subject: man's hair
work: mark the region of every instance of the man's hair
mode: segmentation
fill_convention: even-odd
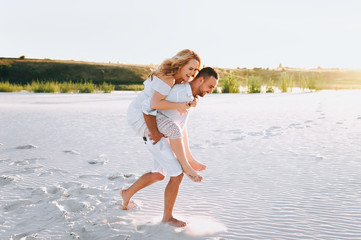
[[[210,77],[212,76],[218,80],[218,74],[213,68],[209,67],[204,67],[206,68],[202,68],[199,72],[195,78],[196,79],[202,77],[203,77],[205,81],[206,80]]]

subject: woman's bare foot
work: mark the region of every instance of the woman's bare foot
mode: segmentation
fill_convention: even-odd
[[[134,203],[132,200],[131,202],[127,193],[127,190],[122,189],[120,192],[120,194],[123,200],[122,205],[122,209],[125,210],[129,210],[135,207],[136,207],[135,201]]]
[[[187,170],[184,170],[184,172],[191,180],[195,182],[199,182],[202,181],[203,177],[196,172],[195,171],[195,170],[191,168]]]
[[[189,163],[194,170],[198,171],[202,171],[206,169],[206,165],[203,164],[193,159],[194,160],[189,160]]]
[[[168,219],[165,219],[163,218],[162,222],[170,225],[176,227],[184,227],[188,224],[186,222],[179,220],[173,217],[172,217]]]

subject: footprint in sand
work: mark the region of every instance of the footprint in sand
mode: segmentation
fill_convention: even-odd
[[[85,194],[87,195],[100,196],[104,193],[104,191],[96,188],[95,188],[82,188],[77,191],[82,195]]]
[[[28,198],[37,199],[39,200],[37,201],[46,201],[59,199],[60,196],[69,197],[69,195],[66,189],[62,187],[58,186],[46,186],[48,187],[43,187],[37,188],[33,190],[30,197]]]
[[[239,137],[231,139],[232,142],[235,142],[240,141],[245,139],[245,136],[240,136],[242,137]]]
[[[32,201],[28,200],[18,200],[4,206],[3,209],[6,213],[7,212],[13,211],[21,207],[24,207],[29,205],[32,204]]]
[[[281,129],[281,127],[277,126],[273,126],[269,128],[265,131],[265,138],[275,136],[280,135],[282,134]]]
[[[75,188],[79,188],[83,185],[81,183],[77,182],[65,182],[61,184],[62,187],[66,189]]]
[[[201,149],[205,149],[207,148],[200,144],[193,144],[191,147],[191,149],[196,149],[194,148]]]
[[[262,136],[265,134],[262,132],[248,132],[247,135],[255,137],[258,136]]]
[[[320,119],[325,119],[326,117],[325,118],[326,114],[322,112],[321,112],[319,117],[317,118]]]
[[[21,172],[24,174],[29,174],[34,173],[38,171],[44,167],[40,166],[38,167],[25,167],[23,171]]]
[[[39,159],[37,158],[30,158],[32,159],[27,159],[16,161],[11,163],[10,166],[14,166],[12,165],[19,166],[24,166],[28,165],[35,164],[37,163]]]
[[[219,142],[215,142],[210,145],[214,146],[218,146],[225,145],[225,143]]]
[[[226,132],[230,134],[241,134],[244,132],[242,130],[236,129],[237,130],[233,130],[221,131],[222,132]]]
[[[69,195],[74,196],[83,196],[87,195],[100,196],[104,193],[104,191],[96,188],[90,188],[87,186],[85,186],[81,185],[81,186],[69,189],[68,192]]]
[[[57,186],[48,186],[50,187],[46,187],[46,193],[54,195],[60,193],[62,194],[63,193],[65,189]]]
[[[99,179],[103,177],[104,176],[98,175],[80,175],[79,178],[82,179]]]
[[[32,149],[37,148],[39,147],[31,144],[27,144],[29,145],[24,145],[16,147],[15,149],[23,150],[28,149]]]
[[[55,174],[59,174],[61,176],[66,176],[64,175],[69,173],[68,172],[64,170],[58,169],[49,169],[47,170],[45,171],[47,172],[43,172],[37,175],[40,176],[51,176]]]
[[[10,239],[30,239],[28,240],[33,239],[38,239],[39,235],[38,237],[38,233],[27,232],[29,233],[25,233],[17,234],[13,235]]]
[[[291,124],[287,127],[290,128],[303,129],[302,125],[297,123],[292,123],[294,124]]]
[[[69,154],[80,155],[80,153],[78,151],[74,150],[65,150],[62,152]]]
[[[88,161],[89,164],[94,165],[105,165],[108,161],[108,160],[105,155],[101,155],[95,159],[91,160]]]
[[[119,180],[128,180],[128,182],[131,181],[135,181],[136,177],[135,174],[123,174],[119,173],[121,174],[115,174],[108,177],[108,180],[112,181]]]
[[[23,179],[19,176],[0,176],[0,186],[4,186],[20,180],[21,180]]]
[[[59,201],[58,204],[62,206],[67,212],[79,212],[83,210],[85,210],[89,208],[89,204],[84,202],[79,202],[79,201],[74,199],[70,199],[70,200]]]
[[[0,163],[3,163],[11,161],[11,159],[0,159]],[[11,164],[11,163],[10,162],[10,164]]]

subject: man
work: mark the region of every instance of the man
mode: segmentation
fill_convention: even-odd
[[[146,144],[153,156],[154,166],[152,172],[145,173],[133,184],[128,189],[120,191],[123,199],[123,209],[125,210],[130,208],[129,203],[132,196],[141,189],[165,178],[165,172],[169,174],[170,178],[165,190],[164,203],[164,213],[162,222],[178,227],[182,227],[186,226],[186,222],[173,218],[173,209],[178,193],[183,176],[183,169],[170,148],[169,141],[164,138],[158,139],[162,134],[157,130],[155,118],[154,116],[146,115],[145,118],[149,130],[152,137],[146,139]],[[216,71],[208,66],[199,72],[195,79],[188,83],[180,84],[174,86],[166,98],[167,101],[176,102],[191,102],[194,98],[199,96],[202,97],[212,92],[218,83],[218,75]],[[187,157],[193,158],[190,152],[188,143],[186,123],[187,123],[188,113],[182,115],[181,116],[177,110],[157,110],[179,124],[182,129],[184,145]],[[155,144],[151,144],[150,139],[152,139],[158,143]],[[192,166],[196,171],[197,166]]]

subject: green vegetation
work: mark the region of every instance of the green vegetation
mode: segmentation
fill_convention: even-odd
[[[274,81],[270,80],[265,87],[266,87],[266,93],[274,93],[275,91],[275,86]]]
[[[294,79],[293,75],[286,72],[283,72],[280,77],[281,87],[281,91],[284,92],[290,92],[294,85]]]
[[[133,84],[131,85],[118,85],[115,89],[115,90],[126,91],[142,91],[144,89],[144,85],[142,84]]]
[[[29,59],[24,56],[17,58],[0,58],[0,91],[5,92],[14,92],[23,90],[37,92],[83,93],[92,92],[110,92],[116,90],[141,91],[144,87],[143,82],[150,73],[154,66],[130,65],[110,63],[96,63],[52,60],[48,59]],[[232,69],[216,68],[220,76],[219,88],[214,90],[214,92],[230,93],[245,92],[251,93],[268,92],[274,92],[278,91],[285,92],[292,91],[292,88],[298,88],[305,91],[313,91],[323,89],[361,89],[361,70],[324,69],[320,68],[307,70],[282,67],[280,64],[279,68],[273,69],[254,68],[252,69],[242,68]]]
[[[0,82],[0,92],[18,92],[24,89],[23,88],[23,87],[19,85],[10,84],[9,82]]]
[[[274,91],[287,92],[292,91],[293,88],[298,88],[303,91],[312,91],[324,89],[361,89],[361,70],[324,69],[320,68],[308,70],[287,68],[283,67],[284,68],[271,69],[256,68],[250,69],[245,68],[229,69],[216,68],[220,76],[220,81],[219,85],[222,89],[222,92],[226,92],[229,90],[223,91],[224,86],[229,82],[229,74],[238,83],[243,92],[251,93],[264,92],[276,92]]]
[[[0,58],[0,82],[8,82],[13,84],[24,85],[28,84],[34,81],[45,82],[49,81],[61,83],[69,82],[76,83],[82,83],[91,82],[96,85],[102,85],[104,82],[112,85],[116,87],[119,85],[127,85],[142,84],[143,82],[151,72],[151,66],[131,65],[104,63],[74,62],[76,61],[59,61],[46,59],[42,60],[36,59],[28,59],[23,56],[19,58]]]
[[[232,74],[228,74],[227,76],[223,78],[222,83],[222,93],[239,93],[240,91],[240,85],[238,80]]]
[[[74,83],[70,82],[60,83],[52,81],[42,82],[36,81],[31,82],[26,85],[12,84],[8,82],[0,82],[0,92],[18,92],[24,90],[29,92],[40,93],[89,93],[100,92],[109,93],[114,90],[114,86],[106,83],[104,83],[101,85],[96,85],[90,82],[86,83]]]
[[[251,93],[260,93],[261,91],[261,86],[262,78],[258,76],[250,76],[246,78],[248,79],[247,80],[248,92]]]

